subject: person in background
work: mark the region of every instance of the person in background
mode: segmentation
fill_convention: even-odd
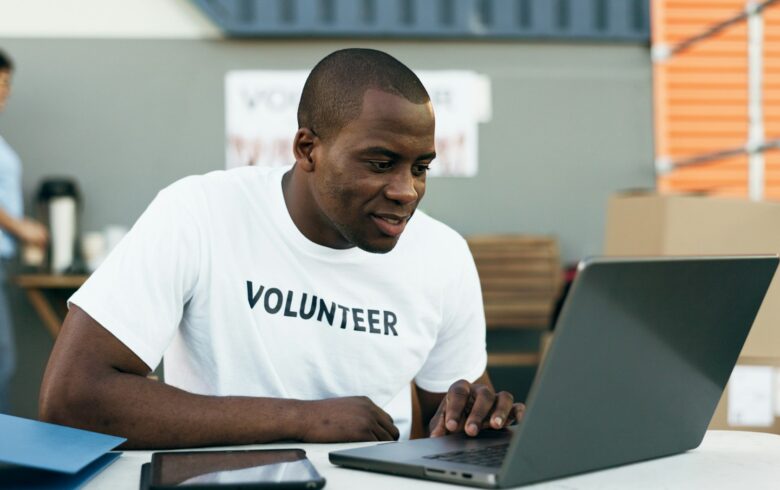
[[[38,222],[23,216],[23,202],[21,180],[21,163],[19,157],[0,134],[0,413],[10,412],[9,395],[9,386],[15,363],[15,353],[11,318],[6,290],[6,267],[10,259],[15,255],[17,242],[41,247],[46,244],[48,237],[46,228]],[[0,114],[4,110],[6,102],[10,94],[13,65],[9,57],[0,50]]]

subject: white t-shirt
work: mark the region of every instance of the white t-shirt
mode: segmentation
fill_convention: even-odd
[[[373,254],[354,248],[340,251],[313,243],[300,232],[289,215],[282,193],[281,178],[289,168],[269,169],[246,167],[185,178],[162,190],[120,244],[69,301],[82,308],[151,367],[156,367],[165,354],[165,382],[194,393],[223,396],[233,395],[309,399],[366,395],[392,416],[403,437],[409,437],[411,417],[410,381],[430,392],[445,392],[454,381],[463,378],[473,382],[486,368],[485,325],[480,287],[475,265],[464,239],[450,228],[417,210],[391,253]]]

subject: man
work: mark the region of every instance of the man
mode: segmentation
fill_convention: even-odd
[[[10,413],[9,386],[15,363],[15,354],[11,316],[7,299],[5,271],[7,262],[15,255],[17,241],[34,246],[44,246],[47,240],[47,231],[40,223],[23,217],[23,205],[21,175],[21,163],[19,157],[0,135],[0,413]],[[10,94],[13,63],[7,55],[0,51],[0,114],[4,109]]]
[[[426,172],[435,156],[433,111],[427,92],[412,71],[389,55],[375,50],[349,49],[327,55],[309,74],[300,102],[292,168],[264,169],[250,167],[186,178],[163,190],[104,264],[70,300],[71,308],[51,357],[42,388],[40,410],[43,419],[125,436],[129,447],[181,447],[203,445],[254,443],[285,439],[319,442],[396,439],[409,436],[411,411],[410,383],[413,379],[430,436],[462,431],[474,436],[484,427],[500,428],[517,417],[522,409],[507,392],[495,394],[486,373],[484,318],[476,269],[464,240],[447,227],[416,210],[425,190]],[[145,378],[165,353],[165,385]]]

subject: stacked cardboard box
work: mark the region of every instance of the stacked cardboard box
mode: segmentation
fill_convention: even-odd
[[[560,293],[562,274],[557,241],[554,237],[518,235],[478,235],[468,237],[467,241],[474,258],[480,279],[488,329],[528,329],[536,331],[537,339],[539,331],[549,328],[550,320]],[[540,360],[538,351],[500,352],[490,351],[488,358],[489,366],[496,367],[523,366],[536,366]]]
[[[605,245],[606,256],[702,255],[780,254],[780,203],[754,202],[740,199],[697,196],[663,196],[651,193],[625,193],[612,196],[608,206]],[[780,274],[775,276],[737,363],[743,366],[765,366],[766,372],[772,371],[775,380],[780,379]],[[755,430],[780,433],[780,420],[777,416],[780,406],[777,382],[769,387],[756,386],[759,395],[770,398],[759,402],[773,405],[772,418],[758,424],[751,424],[749,417],[740,422],[739,413],[734,413],[736,402],[733,398],[730,413],[728,388],[719,405],[710,427],[720,429]]]
[[[473,255],[480,278],[488,328],[529,328],[546,329],[561,287],[562,275],[557,241],[554,237],[511,235],[477,235],[468,237],[467,241]]]

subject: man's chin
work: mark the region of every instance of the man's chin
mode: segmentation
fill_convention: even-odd
[[[382,254],[388,253],[394,249],[398,242],[398,237],[383,237],[383,239],[377,240],[370,240],[360,241],[360,243],[354,243],[357,247],[369,253]]]

